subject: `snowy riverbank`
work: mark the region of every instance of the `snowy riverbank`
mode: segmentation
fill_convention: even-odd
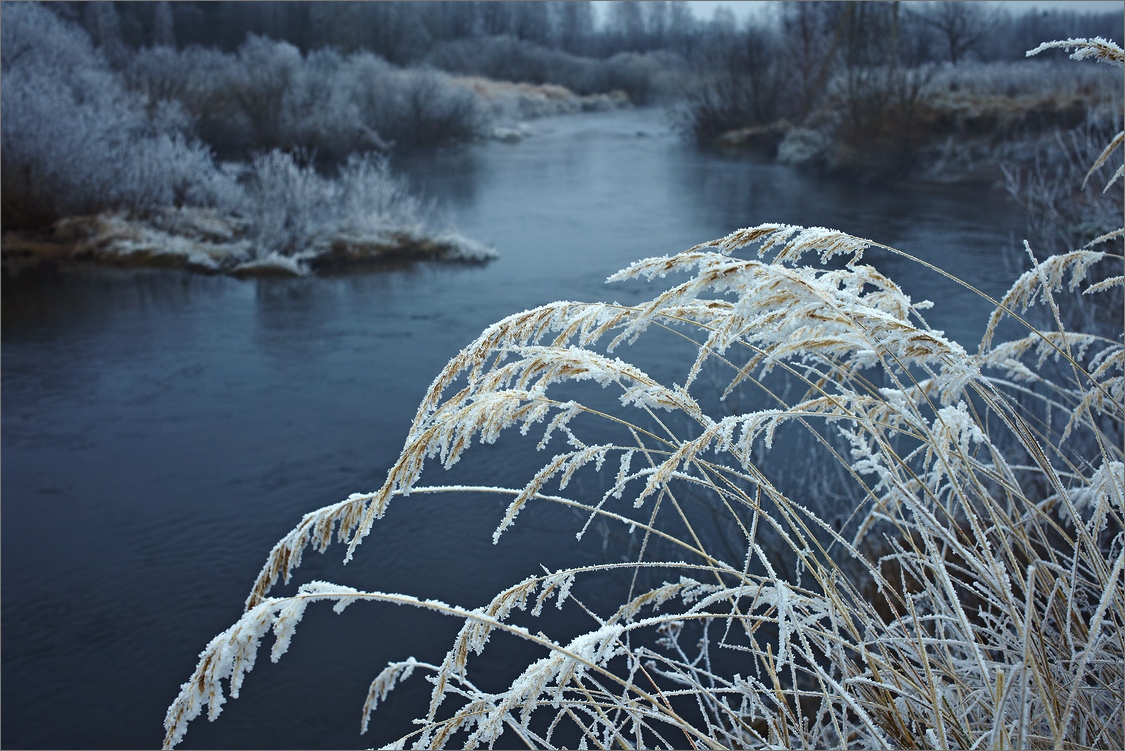
[[[115,266],[180,268],[207,273],[227,273],[240,276],[304,276],[316,271],[337,270],[349,267],[427,260],[479,263],[497,257],[497,251],[451,231],[430,232],[418,223],[367,230],[337,227],[316,234],[304,249],[287,254],[273,250],[258,252],[248,236],[249,230],[246,220],[206,208],[167,209],[142,217],[113,212],[59,219],[49,230],[5,232],[0,242],[0,258],[5,272],[14,275],[34,266],[96,263]]]

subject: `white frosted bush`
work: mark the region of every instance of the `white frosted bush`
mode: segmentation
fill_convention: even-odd
[[[497,256],[494,250],[449,231],[433,226],[433,207],[425,205],[408,188],[404,181],[391,173],[386,157],[352,155],[333,178],[320,175],[312,164],[299,164],[294,156],[277,150],[255,157],[245,177],[245,196],[237,208],[244,220],[251,253],[238,270],[264,265],[303,275],[316,263],[330,262],[334,256],[353,261],[378,258],[381,254],[420,251],[421,255],[461,261],[485,261]]]
[[[122,75],[129,88],[143,93],[153,101],[172,101],[184,107],[194,120],[196,133],[205,141],[217,147],[225,147],[233,144],[243,148],[249,147],[253,138],[253,126],[237,99],[233,96],[229,82],[239,79],[238,58],[215,49],[192,46],[178,51],[168,47],[158,47],[139,50],[130,60]]]
[[[273,254],[292,255],[304,252],[311,255],[320,234],[333,213],[337,198],[337,186],[317,173],[311,165],[300,166],[290,154],[275,150],[254,158],[250,167],[245,213],[250,229],[250,238],[258,256]]]
[[[316,153],[322,161],[343,162],[353,153],[417,147],[467,140],[487,132],[489,112],[471,91],[454,83],[447,75],[431,70],[401,69],[368,52],[357,52],[345,57],[330,49],[319,50],[304,56],[290,44],[251,35],[235,54],[191,48],[176,52],[165,48],[138,52],[127,70],[129,85],[153,97],[178,101],[197,119],[200,136],[219,148],[243,151],[302,148]]]
[[[90,213],[109,208],[144,210],[189,201],[212,205],[236,195],[238,189],[217,170],[207,149],[184,136],[188,121],[173,104],[154,108],[150,114],[142,97],[125,91],[100,54],[92,49],[84,32],[36,4],[15,3],[2,6],[3,19],[2,156],[5,213],[19,220],[37,216],[40,220],[71,213]]]
[[[384,226],[408,227],[419,225],[426,211],[419,199],[411,193],[403,180],[394,177],[385,158],[352,156],[342,168],[336,178],[340,189],[338,208],[343,224],[349,229],[375,229],[375,221]]]
[[[389,142],[400,148],[414,148],[435,144],[468,140],[486,133],[490,120],[487,108],[472,91],[453,82],[448,75],[433,70],[399,69],[374,62],[373,55],[357,55],[344,67],[348,75],[345,84],[359,106],[362,120]]]
[[[166,746],[175,746],[205,706],[212,720],[239,690],[268,631],[276,634],[271,660],[282,657],[307,606],[331,601],[338,612],[356,602],[405,605],[458,619],[463,625],[442,660],[395,660],[374,678],[358,718],[364,732],[393,687],[422,674],[433,684],[429,705],[395,746],[642,748],[939,748],[1122,747],[1125,742],[1125,353],[1121,336],[1066,329],[1053,313],[1067,295],[1097,298],[1123,286],[1121,229],[1033,264],[995,306],[975,354],[926,324],[927,301],[914,301],[864,258],[870,251],[912,259],[895,248],[826,228],[761,223],[677,254],[640,260],[608,280],[659,284],[650,300],[633,305],[560,301],[512,315],[492,325],[450,361],[426,391],[401,452],[381,487],[310,512],[271,550],[237,622],[213,639],[166,715]],[[270,596],[278,582],[290,582],[306,550],[344,542],[349,561],[391,504],[446,492],[507,498],[493,541],[537,506],[553,504],[577,510],[587,522],[613,525],[641,542],[624,559],[527,575],[476,608],[315,580],[288,596]],[[515,429],[552,455],[535,474],[509,485],[431,485],[433,463],[446,468]],[[542,648],[504,688],[489,692],[476,683],[476,669],[493,633],[503,632]],[[689,345],[694,357],[658,360],[652,373],[615,355],[638,341],[662,339]],[[771,455],[802,445],[801,466],[824,471],[819,485],[778,474]],[[616,571],[632,584],[612,607],[592,607],[585,593]],[[1072,40],[1069,45],[1121,66],[1125,55],[1117,46]],[[699,523],[712,515],[737,546],[723,547]],[[1100,168],[1120,165],[1122,132],[1098,158]],[[1035,306],[1049,310],[1056,326],[1031,327],[1024,316]],[[832,487],[850,505],[834,509],[808,491]],[[556,622],[556,607],[580,613],[586,626]]]

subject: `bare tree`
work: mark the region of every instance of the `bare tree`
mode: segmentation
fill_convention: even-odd
[[[787,63],[793,71],[797,86],[797,118],[802,119],[811,111],[822,93],[832,67],[832,62],[839,48],[844,27],[843,5],[838,3],[812,2],[784,3],[779,6],[781,31],[788,42],[783,53]]]
[[[88,4],[84,8],[84,26],[96,44],[111,63],[119,63],[124,59],[126,54],[120,20],[112,2],[108,2],[99,0]]]
[[[998,15],[994,10],[982,3],[958,0],[930,3],[924,8],[917,11],[918,18],[938,34],[944,47],[950,63],[955,65],[992,33],[997,25]]]
[[[153,13],[153,25],[152,38],[154,46],[162,46],[175,47],[174,19],[170,3],[164,0],[154,4]]]
[[[638,50],[644,45],[645,31],[645,22],[641,3],[637,0],[622,0],[610,4],[608,21],[607,25],[612,35],[617,38],[622,49],[631,50]]]
[[[556,25],[558,34],[558,43],[561,48],[572,53],[581,53],[586,52],[594,32],[594,21],[593,8],[588,0],[557,2],[554,7],[557,13]]]

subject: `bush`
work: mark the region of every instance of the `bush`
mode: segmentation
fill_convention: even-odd
[[[394,230],[420,229],[423,219],[423,207],[401,180],[392,176],[385,158],[352,156],[334,179],[322,177],[311,163],[302,165],[290,154],[275,150],[255,157],[246,178],[246,197],[240,212],[248,223],[248,235],[257,259],[275,255],[302,258],[312,258],[325,252],[332,237],[341,233],[376,235]]]
[[[230,156],[244,156],[256,150],[304,150],[316,153],[324,165],[342,163],[351,153],[430,147],[467,140],[486,131],[487,111],[471,92],[451,81],[448,76],[431,71],[398,68],[371,53],[359,52],[344,57],[326,48],[303,57],[295,46],[251,35],[234,55],[196,48],[175,52],[162,48],[141,51],[132,59],[126,75],[131,86],[152,98],[178,101],[197,120],[200,137]]]
[[[396,661],[374,678],[362,711],[363,724],[395,685],[419,672],[432,678],[432,698],[415,731],[395,742],[425,747],[464,745],[691,747],[1122,747],[1125,729],[1125,348],[1119,338],[1026,325],[1020,314],[1038,303],[1053,311],[1065,288],[1096,298],[1125,283],[1122,275],[1091,285],[1082,281],[1096,264],[1122,264],[1121,231],[1035,264],[996,306],[976,355],[925,324],[924,308],[861,258],[868,249],[910,258],[894,248],[828,229],[763,224],[675,255],[640,260],[610,281],[677,277],[664,291],[640,305],[559,302],[516,314],[489,327],[438,375],[421,403],[400,457],[381,488],[311,512],[272,549],[237,622],[212,640],[166,715],[166,746],[174,746],[205,705],[213,719],[224,703],[222,680],[235,697],[265,634],[274,630],[273,661],[283,655],[307,606],[325,600],[341,610],[357,601],[404,604],[457,618],[464,625],[441,662]],[[528,505],[559,504],[637,534],[631,559],[529,575],[476,609],[314,580],[290,596],[269,596],[280,578],[288,582],[307,548],[348,540],[348,560],[395,498],[418,493],[485,493],[512,499],[493,536],[498,539]],[[516,426],[566,443],[534,476],[513,487],[422,484],[426,463],[436,459],[448,469],[478,440],[491,443]],[[493,633],[509,633],[546,651],[502,691],[483,691],[469,669]],[[659,377],[610,355],[616,346],[662,336],[689,341],[695,359],[659,362]],[[581,593],[605,585],[605,572],[621,572],[632,584],[615,609],[595,613]],[[589,624],[577,637],[554,639],[543,631],[572,627],[545,614],[551,599]],[[820,477],[791,477],[774,471],[771,455],[797,450]],[[1078,40],[1066,44],[1121,66],[1125,55],[1116,45]],[[699,524],[714,515],[738,546],[728,550]],[[612,391],[616,401],[593,389],[574,399],[587,380]],[[706,383],[718,382],[723,398],[707,394]],[[1040,366],[1051,359],[1061,365],[1056,375]],[[801,265],[814,252],[822,265]]]
[[[365,77],[361,72],[372,67],[358,59],[353,65],[354,97],[359,101],[368,122],[397,148],[407,150],[465,141],[487,133],[491,120],[487,106],[469,89],[455,83],[446,75],[435,71],[403,69],[386,70],[382,76]]]
[[[187,138],[188,120],[174,104],[152,106],[142,97],[125,91],[100,54],[93,50],[85,33],[36,4],[15,3],[3,5],[2,158],[3,213],[5,225],[43,225],[62,215],[121,208],[143,211],[156,207],[191,203],[210,206],[228,199],[237,188],[217,170],[207,149]]]
[[[292,154],[277,150],[255,156],[242,178],[245,191],[243,202],[230,208],[238,213],[247,250],[232,269],[238,273],[256,270],[303,275],[315,270],[390,258],[413,260],[428,258],[477,262],[486,261],[497,256],[494,250],[433,224],[433,210],[409,191],[404,181],[392,174],[385,156],[372,155],[352,155],[332,179],[322,176],[309,159],[298,159]]]

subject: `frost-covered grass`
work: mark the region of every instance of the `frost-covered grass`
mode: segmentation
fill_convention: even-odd
[[[1030,65],[1026,62],[970,62],[953,65],[936,66],[932,84],[934,90],[992,97],[999,96],[1059,97],[1074,94],[1090,96],[1112,96],[1120,93],[1119,80],[1109,69],[1098,67],[1076,68],[1062,60],[1043,60]]]
[[[274,631],[273,661],[285,652],[307,607],[330,602],[338,612],[356,602],[402,604],[458,619],[464,625],[442,660],[397,660],[375,677],[357,717],[364,731],[396,684],[422,676],[432,684],[432,700],[397,746],[920,748],[1122,747],[1125,743],[1125,354],[1120,327],[1110,337],[1062,325],[1071,297],[1086,298],[1120,323],[1124,229],[1034,262],[996,306],[975,353],[925,323],[926,308],[863,259],[869,249],[911,258],[895,248],[833,230],[763,223],[671,256],[643,259],[609,278],[613,283],[667,280],[647,303],[628,305],[561,301],[510,316],[486,329],[438,374],[420,405],[401,454],[381,488],[310,512],[272,549],[237,622],[212,640],[166,715],[166,746],[175,746],[204,708],[213,720],[253,667],[262,637]],[[279,581],[289,582],[306,550],[346,541],[349,560],[393,500],[428,493],[495,494],[511,499],[494,540],[539,504],[576,509],[591,524],[620,528],[628,558],[528,575],[483,604],[454,604],[318,581],[306,581],[292,596],[270,596]],[[431,464],[447,467],[515,428],[552,455],[535,474],[510,487],[431,484]],[[504,690],[484,690],[473,671],[495,633],[507,633],[543,649]],[[646,371],[613,353],[659,339],[690,346],[695,356]],[[1099,156],[1092,177],[1120,197],[1121,134]],[[610,608],[590,607],[608,572],[623,575],[629,590]],[[1121,67],[1125,54],[1118,47],[1079,40],[1066,45]],[[587,624],[576,637],[558,617],[556,606]],[[1046,325],[1028,325],[1029,310],[1046,310]]]

